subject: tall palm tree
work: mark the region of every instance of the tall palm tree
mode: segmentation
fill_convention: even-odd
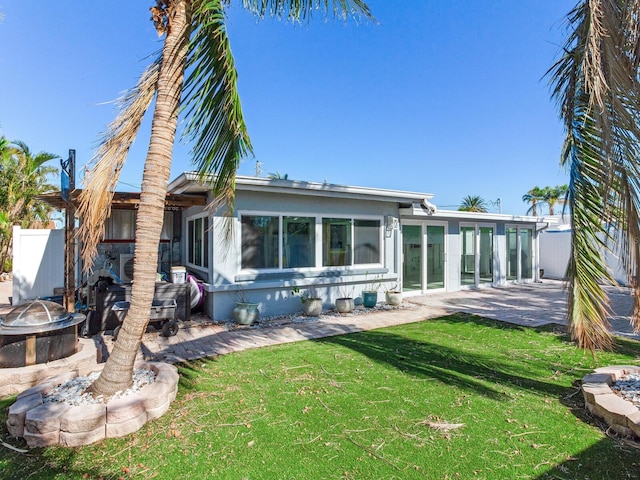
[[[253,153],[237,90],[237,76],[225,23],[225,9],[232,0],[158,0],[151,13],[158,33],[164,36],[162,55],[146,70],[137,86],[122,99],[121,112],[106,133],[85,186],[78,211],[82,218],[83,261],[85,265],[91,265],[110,206],[118,176],[146,109],[155,97],[151,136],[143,173],[140,202],[135,234],[134,273],[130,307],[113,350],[100,376],[91,387],[94,394],[108,396],[131,385],[134,361],[147,324],[154,292],[157,254],[177,123],[179,111],[186,116],[186,138],[193,141],[193,161],[203,178],[213,178],[212,191],[217,202],[233,205],[235,175],[241,158]],[[334,14],[346,19],[350,15],[372,18],[367,5],[361,0],[244,0],[242,5],[259,18],[267,16],[286,19],[295,22],[309,18],[316,10]]]
[[[473,196],[469,195],[464,197],[459,207],[458,206],[458,211],[474,212],[485,213],[488,211],[486,201],[482,197],[478,196]]]
[[[522,198],[523,202],[530,203],[531,205],[529,209],[528,209],[526,213],[537,217],[537,213],[538,204],[544,200],[544,189],[539,187],[535,186],[526,193]]]
[[[640,264],[640,165],[637,160],[640,149],[640,85],[638,75],[640,60],[640,2],[623,0],[581,0],[567,16],[568,36],[561,56],[548,72],[552,83],[552,96],[556,100],[566,133],[561,159],[570,174],[567,198],[570,208],[572,246],[568,272],[568,302],[569,328],[572,336],[582,348],[593,350],[612,347],[613,341],[607,318],[609,301],[602,284],[613,283],[605,259],[605,252],[611,249],[620,255],[630,281],[638,276]],[[637,330],[640,326],[640,286],[634,282],[635,287],[633,325]]]

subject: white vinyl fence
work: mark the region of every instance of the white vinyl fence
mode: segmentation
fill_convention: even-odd
[[[546,230],[539,233],[540,268],[544,270],[544,278],[557,279],[564,279],[566,275],[566,271],[571,253],[571,230],[556,231],[552,230]],[[606,253],[605,258],[611,274],[616,281],[621,285],[627,285],[628,283],[624,270],[621,265],[619,258],[611,253]]]
[[[64,230],[36,229],[23,229],[14,225],[13,230],[13,293],[12,304],[15,305],[26,300],[53,295],[53,288],[64,286]]]

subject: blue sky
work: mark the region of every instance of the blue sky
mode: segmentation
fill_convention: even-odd
[[[528,207],[520,198],[532,187],[568,183],[568,176],[558,163],[564,133],[544,75],[557,56],[564,37],[564,19],[577,0],[398,0],[373,0],[368,3],[380,23],[327,20],[317,13],[308,24],[297,25],[270,19],[257,21],[234,0],[228,12],[228,28],[239,76],[239,90],[256,157],[245,160],[238,173],[252,176],[259,161],[263,175],[278,172],[293,179],[433,193],[436,206],[454,210],[465,195],[478,195],[493,203],[500,197],[504,213],[524,214]],[[101,133],[115,116],[114,99],[136,82],[152,54],[162,46],[149,19],[150,1],[115,0],[107,3],[82,0],[51,1],[0,0],[0,129],[0,135],[26,142],[34,152],[48,151],[66,159],[69,148],[76,149],[79,176],[83,165],[90,161]],[[130,153],[118,190],[139,190],[148,139],[148,121]],[[188,145],[179,144],[174,151],[172,178],[191,168]]]

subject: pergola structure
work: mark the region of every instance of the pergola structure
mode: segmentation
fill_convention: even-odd
[[[70,219],[75,216],[75,212],[78,206],[81,189],[73,189],[69,194],[68,201],[62,198],[61,192],[55,192],[39,195],[38,200],[45,202],[57,210],[65,210],[65,217],[70,217],[65,222],[65,252],[64,293],[63,297],[65,308],[70,312],[75,311],[75,274],[74,263],[75,241],[75,222]],[[166,194],[165,210],[179,210],[194,206],[206,206],[206,194]],[[111,209],[136,210],[140,202],[140,192],[114,192]]]

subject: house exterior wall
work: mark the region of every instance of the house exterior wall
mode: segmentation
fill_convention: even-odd
[[[399,269],[401,264],[399,231],[397,227],[388,230],[385,225],[386,216],[398,218],[398,204],[393,202],[357,200],[346,201],[308,195],[244,191],[236,191],[235,213],[232,219],[232,241],[225,242],[225,219],[221,212],[209,217],[213,227],[209,237],[211,262],[206,270],[186,262],[186,267],[206,282],[206,312],[214,319],[230,319],[239,295],[243,294],[253,302],[260,303],[261,315],[276,315],[292,313],[301,310],[301,300],[291,294],[292,287],[297,286],[302,290],[313,286],[324,301],[324,308],[330,308],[336,298],[340,298],[340,289],[353,289],[353,297],[359,297],[365,283],[377,277],[382,284],[378,294],[381,301],[384,296],[384,290],[399,282]],[[241,263],[242,247],[242,230],[241,219],[242,215],[289,216],[316,217],[316,245],[321,242],[321,218],[349,218],[376,220],[380,222],[382,254],[380,263],[345,267],[323,267],[318,256],[315,268],[243,269]],[[183,229],[187,231],[189,221],[202,215],[205,211],[200,208],[191,208],[183,212]]]

